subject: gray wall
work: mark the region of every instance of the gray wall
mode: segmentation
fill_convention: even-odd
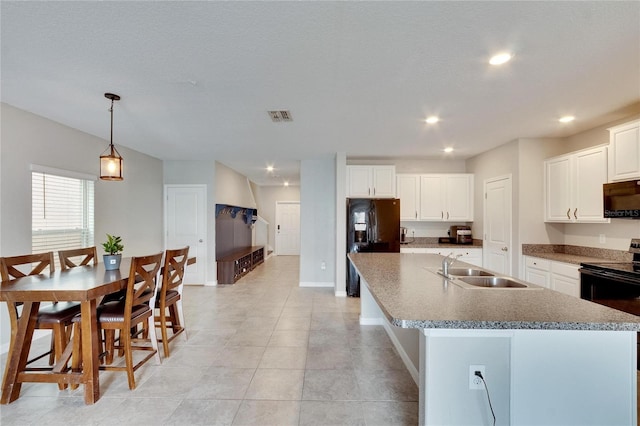
[[[9,256],[31,252],[31,176],[30,165],[34,164],[94,175],[99,175],[99,157],[108,145],[108,141],[2,103],[0,111],[0,148],[3,154],[0,161],[1,209],[0,219],[0,255]],[[122,236],[125,248],[123,254],[127,256],[144,255],[162,250],[163,206],[162,162],[157,159],[121,146],[117,146],[124,159],[124,182],[95,181],[95,242],[102,254],[100,244],[108,233]],[[2,331],[0,343],[4,345],[9,339],[7,308],[1,307]]]
[[[336,231],[336,162],[334,157],[324,159],[306,160],[301,161],[301,191],[300,195],[301,207],[301,242],[300,265],[300,285],[323,286],[335,287]],[[321,270],[321,262],[325,262],[326,270]]]
[[[209,285],[215,285],[217,278],[217,274],[215,252],[215,215],[216,193],[216,163],[213,161],[163,161],[163,172],[164,184],[172,184],[195,185],[195,184],[206,185],[207,189],[207,211],[206,215],[207,241],[207,261],[205,282]]]
[[[268,237],[268,248],[275,251],[275,230],[277,225],[276,220],[276,201],[300,201],[300,186],[258,186],[252,183],[251,187],[253,188],[256,203],[259,215],[269,222]]]

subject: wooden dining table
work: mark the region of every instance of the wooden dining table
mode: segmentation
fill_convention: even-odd
[[[23,303],[22,312],[18,322],[14,344],[8,356],[2,386],[1,404],[7,404],[19,398],[22,382],[45,382],[84,385],[84,398],[86,404],[93,404],[100,398],[99,375],[99,338],[97,322],[97,305],[104,295],[126,288],[131,259],[123,259],[119,270],[106,271],[102,262],[94,266],[81,266],[48,274],[28,276],[9,281],[2,281],[0,285],[0,301]],[[67,366],[68,356],[46,371],[29,371],[26,367],[40,304],[41,302],[74,301],[81,303],[82,371],[71,371]],[[64,353],[69,354],[71,344]]]

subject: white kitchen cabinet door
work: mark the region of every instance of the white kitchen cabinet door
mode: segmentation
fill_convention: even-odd
[[[355,165],[351,166],[347,166],[347,186],[346,195],[350,198],[394,198],[396,182],[395,179],[395,166],[376,166]]]
[[[602,186],[607,180],[607,146],[600,146],[545,160],[545,170],[544,182],[545,194],[545,222],[584,223],[607,223],[611,221],[603,217],[603,205]]]
[[[551,289],[576,297],[580,297],[580,282],[579,265],[570,264],[562,262],[553,261],[551,264]]]
[[[418,210],[419,212],[420,186],[420,176],[412,174],[397,174],[397,196],[400,200],[400,221],[414,221],[419,219]]]
[[[571,156],[564,156],[545,161],[545,222],[571,222],[571,196],[570,192],[571,188]]]
[[[356,198],[368,198],[372,196],[371,191],[371,170],[370,166],[347,166],[347,197]]]
[[[372,166],[372,180],[373,196],[376,198],[396,198],[396,185],[395,166]]]
[[[448,221],[473,221],[473,175],[467,174],[452,174],[445,177],[445,183],[446,213]]]
[[[628,123],[613,127],[608,129],[610,133],[609,158],[609,170],[608,177],[610,182],[623,180],[640,179],[640,120],[635,120]]]
[[[420,203],[419,216],[420,220],[431,221],[441,221],[446,220],[445,215],[444,176],[442,175],[420,175]]]

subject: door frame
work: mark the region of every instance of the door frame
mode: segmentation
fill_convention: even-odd
[[[209,272],[207,267],[208,261],[209,236],[208,231],[208,224],[209,220],[208,215],[207,193],[208,185],[204,184],[164,184],[163,195],[163,245],[166,251],[168,247],[168,209],[167,209],[169,193],[169,188],[190,188],[199,189],[202,191],[203,199],[202,207],[201,207],[204,219],[204,239],[202,246],[198,248],[198,257],[203,264],[203,275],[202,284],[207,285],[214,285],[217,283],[208,281]]]
[[[296,204],[300,206],[300,201],[276,201],[274,218],[275,216],[274,241],[274,255],[278,256],[278,228],[277,230],[278,222],[278,217],[279,219],[278,213],[279,205],[283,205],[286,204],[290,205],[292,204]],[[298,224],[298,233],[300,238],[301,227],[300,214],[300,209],[299,207]],[[300,243],[299,245],[299,252],[300,250]],[[300,254],[298,251],[298,255]]]
[[[513,274],[513,244],[514,240],[513,229],[513,179],[512,174],[507,174],[485,179],[483,182],[483,234],[483,243],[486,239],[487,233],[487,187],[490,183],[504,180],[508,181],[510,191],[510,195],[509,199],[510,203],[509,207],[509,238],[507,250],[508,256],[507,261],[508,265],[508,269],[507,273],[512,276]],[[488,264],[487,260],[488,256],[488,251],[483,248],[483,265]]]

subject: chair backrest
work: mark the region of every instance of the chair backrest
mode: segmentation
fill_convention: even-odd
[[[161,266],[163,252],[154,255],[137,257],[132,257],[125,302],[125,320],[131,316],[132,308],[141,305],[147,305],[155,301],[158,273]]]
[[[165,296],[167,291],[177,288],[182,284],[188,258],[189,246],[180,249],[166,250],[164,264],[162,274],[163,278],[162,283],[162,292],[161,297]]]
[[[15,279],[29,275],[35,275],[43,273],[48,268],[50,273],[54,272],[55,268],[53,252],[44,252],[46,253],[32,254],[0,258],[0,274],[2,281],[6,281]],[[30,268],[30,272],[26,273],[22,270],[26,270]],[[21,266],[25,266],[22,268],[16,268]]]
[[[61,269],[64,270],[74,267],[88,265],[91,261],[95,266],[98,261],[96,246],[91,247],[66,250],[59,250],[58,253]],[[73,259],[75,258],[80,258],[77,260]]]

